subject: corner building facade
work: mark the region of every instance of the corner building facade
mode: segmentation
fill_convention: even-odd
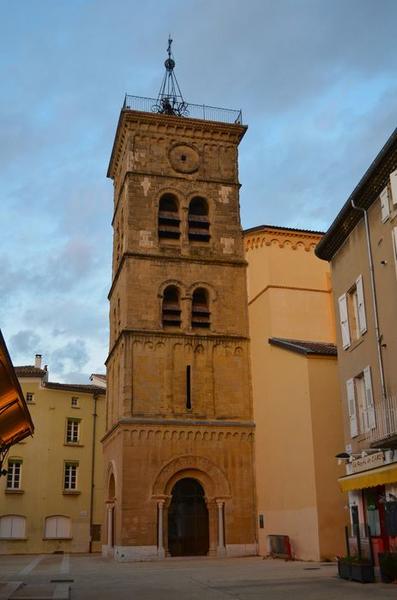
[[[157,557],[189,555],[243,555],[256,553],[254,454],[254,430],[250,370],[245,258],[239,211],[237,147],[247,128],[242,125],[144,112],[122,108],[107,175],[114,180],[114,215],[113,278],[110,294],[110,350],[107,362],[108,390],[107,432],[104,439],[107,541],[103,552],[120,560],[149,559]]]

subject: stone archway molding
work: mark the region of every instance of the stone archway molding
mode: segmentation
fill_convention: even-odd
[[[231,494],[229,482],[223,470],[207,458],[193,455],[184,455],[173,459],[164,465],[159,472],[154,482],[152,490],[152,497],[155,499],[170,497],[173,485],[180,479],[184,477],[196,477],[204,486],[205,493],[207,498],[230,498]]]

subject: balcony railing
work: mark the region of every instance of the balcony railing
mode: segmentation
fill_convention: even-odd
[[[397,396],[389,396],[380,403],[376,404],[375,408],[376,412],[376,427],[371,431],[366,433],[366,439],[372,444],[379,441],[386,441],[393,437],[397,437]]]
[[[195,104],[184,103],[183,117],[232,124],[242,124],[242,114],[241,110],[235,110]],[[158,100],[153,98],[139,97],[126,94],[124,102],[123,108],[142,112],[155,113],[164,113],[159,107]]]

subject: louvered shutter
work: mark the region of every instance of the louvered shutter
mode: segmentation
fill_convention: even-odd
[[[342,345],[345,350],[350,346],[350,335],[348,317],[347,299],[346,294],[342,294],[344,295],[340,296],[338,301],[339,305],[339,309],[340,323],[342,338]]]
[[[361,274],[356,281],[357,298],[358,310],[358,322],[360,334],[367,332],[366,316],[364,298],[363,279]]]
[[[366,401],[367,419],[369,431],[376,428],[376,420],[374,403],[373,398],[371,371],[368,365],[364,370],[364,377],[365,393]]]
[[[395,207],[397,204],[397,169],[391,173],[390,176],[391,193],[393,206],[394,205]]]
[[[356,404],[354,379],[349,379],[346,383],[348,409],[350,424],[350,432],[352,438],[358,436],[358,426]]]
[[[381,192],[380,196],[381,212],[381,218],[382,222],[384,222],[388,219],[390,214],[389,201],[388,193],[388,189],[387,187]]]

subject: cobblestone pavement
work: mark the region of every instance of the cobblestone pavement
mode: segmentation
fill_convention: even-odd
[[[362,584],[344,581],[337,578],[336,565],[324,563],[285,562],[278,560],[264,560],[259,557],[222,559],[202,558],[168,559],[156,562],[120,563],[94,555],[52,555],[24,556],[0,556],[0,599],[56,598],[60,600],[69,596],[69,586],[71,600],[259,600],[369,600],[397,599],[397,586],[392,584]]]

